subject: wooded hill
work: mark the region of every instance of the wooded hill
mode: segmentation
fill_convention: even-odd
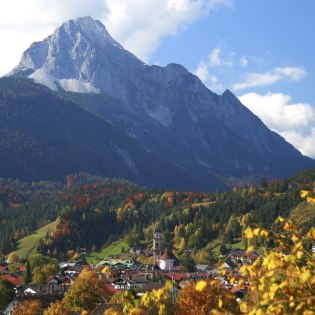
[[[18,240],[42,226],[57,219],[56,230],[47,232],[46,236],[38,245],[37,251],[64,259],[69,250],[79,251],[80,247],[91,251],[100,250],[104,244],[108,245],[117,239],[125,238],[130,246],[140,244],[150,247],[153,227],[159,224],[166,245],[176,251],[179,255],[189,248],[195,253],[203,249],[210,249],[221,244],[227,247],[242,240],[244,226],[259,224],[264,227],[270,227],[277,216],[290,217],[306,228],[315,224],[315,204],[313,199],[315,191],[315,168],[305,172],[300,173],[288,180],[280,180],[264,181],[257,185],[252,185],[246,188],[239,188],[223,193],[178,192],[144,188],[124,180],[108,179],[81,174],[67,178],[67,185],[53,182],[45,182],[29,184],[12,180],[0,180],[0,251],[6,254],[15,249]]]

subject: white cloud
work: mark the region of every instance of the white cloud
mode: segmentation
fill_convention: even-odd
[[[315,127],[311,128],[307,134],[302,134],[304,133],[294,130],[281,132],[280,134],[289,142],[301,151],[301,153],[310,157],[315,158]]]
[[[222,62],[221,63],[221,59],[220,56],[221,52],[220,48],[214,48],[210,53],[208,57],[209,61],[209,65],[210,67],[215,66],[220,66]]]
[[[48,36],[61,24],[67,20],[81,16],[89,15],[99,20],[107,11],[104,0],[69,0],[65,1],[49,0],[29,0],[27,1],[15,0],[1,2],[0,19],[0,40],[1,44],[0,57],[0,76],[10,71],[13,67],[17,65],[24,50],[28,48],[32,42],[41,40]]]
[[[228,54],[228,56],[224,58],[222,56],[222,52],[220,48],[216,47],[209,53],[207,62],[205,62],[202,59],[194,72],[207,87],[211,90],[218,93],[222,92],[223,86],[219,81],[217,77],[212,73],[211,74],[211,69],[217,67],[222,67],[222,66],[231,68],[233,65],[233,58],[235,54],[233,53]]]
[[[209,72],[209,65],[201,61],[194,73],[198,76],[203,83],[212,91],[218,93],[222,92],[223,88],[223,86],[219,81],[217,77]]]
[[[29,47],[32,42],[41,40],[50,34],[62,23],[69,19],[88,15],[103,22],[114,38],[140,58],[147,61],[159,45],[160,39],[164,36],[176,34],[198,19],[208,15],[210,11],[220,6],[229,7],[233,6],[234,0],[135,0],[131,1],[125,0],[69,0],[65,1],[53,0],[30,0],[24,1],[16,0],[2,1],[0,13],[0,40],[1,44],[0,57],[0,75],[7,73],[18,63],[23,51]]]
[[[240,60],[240,65],[243,67],[247,67],[249,61],[247,57],[246,56],[242,56]]]
[[[271,129],[283,136],[286,140],[292,144],[304,154],[315,158],[315,109],[310,104],[304,103],[293,103],[290,96],[280,93],[268,93],[264,95],[254,93],[249,93],[239,96],[240,101],[256,115]]]
[[[271,85],[281,80],[292,80],[297,81],[303,79],[307,73],[303,67],[277,67],[271,71],[263,73],[246,73],[244,77],[244,81],[239,83],[234,84],[232,87],[235,90],[239,90],[248,88],[252,87],[265,86]]]
[[[233,0],[135,0],[131,1],[121,0],[105,0],[109,11],[104,20],[111,34],[126,48],[134,53],[146,62],[159,45],[161,37],[169,35],[175,35],[192,23],[200,18],[209,14],[209,11],[220,6],[224,6],[229,7],[233,5]]]
[[[234,55],[233,53],[229,54],[229,57],[225,59],[222,59],[221,53],[221,49],[217,47],[210,52],[210,53],[208,57],[208,67],[223,66],[231,67],[233,66],[233,62],[232,59]]]

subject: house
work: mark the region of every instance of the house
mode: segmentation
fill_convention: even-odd
[[[156,264],[147,264],[146,266],[145,264],[143,269],[147,270],[148,271],[154,271],[161,270],[161,268]]]
[[[14,309],[18,303],[28,300],[29,301],[34,301],[36,300],[40,302],[41,306],[41,313],[42,313],[48,308],[50,304],[55,302],[60,301],[63,299],[63,294],[35,294],[33,295],[24,295],[16,297],[13,301],[11,301],[4,311],[3,311],[5,315],[12,315]]]
[[[142,278],[141,279],[131,276],[122,276],[117,278],[112,282],[112,284],[116,290],[130,290],[131,288],[142,287],[150,281]]]
[[[14,274],[3,274],[5,275],[1,275],[0,278],[4,279],[12,283],[15,288],[17,288],[22,285],[23,281],[24,280],[20,277]]]
[[[142,250],[141,246],[132,246],[134,247],[130,247],[129,252],[129,253],[134,254],[140,254]]]
[[[148,258],[148,257],[152,257],[153,255],[153,250],[149,249],[143,249],[145,250],[141,250],[141,255],[142,255]]]
[[[260,256],[254,251],[250,252],[247,252],[243,254],[243,256],[244,260],[250,263],[252,263]]]
[[[125,260],[119,259],[115,259],[111,258],[111,259],[100,261],[96,266],[96,268],[107,266],[108,266],[113,270],[119,270],[134,269],[138,269],[142,268],[142,264],[136,260],[132,258],[126,259]]]
[[[238,248],[233,248],[228,251],[227,257],[228,257],[232,260],[237,260],[242,259],[244,254],[244,250],[242,250]]]
[[[224,262],[223,267],[223,268],[230,269],[235,269],[237,267],[235,263],[230,260],[226,261],[228,262]]]
[[[172,280],[174,283],[174,281],[178,283],[185,279],[189,278],[190,276],[190,274],[188,273],[167,273],[163,275],[163,278],[166,280]]]
[[[0,266],[0,275],[5,275],[9,274],[9,271],[7,266]]]
[[[28,271],[27,270],[26,266],[22,265],[20,267],[19,265],[18,271],[21,273]]]
[[[203,272],[210,271],[211,269],[210,265],[202,264],[197,264],[196,267],[196,271],[199,272]]]
[[[237,301],[239,301],[243,299],[248,290],[249,286],[240,287],[236,286],[234,286],[230,291],[235,297]]]
[[[24,285],[20,287],[17,293],[20,295],[27,295],[46,294],[55,294],[59,293],[62,294],[68,291],[68,286],[65,284],[61,284],[61,283],[57,285],[55,284],[50,284],[40,285],[34,284]]]
[[[65,276],[61,278],[60,279],[61,283],[68,285],[70,285],[74,284],[79,274],[75,273],[67,272],[65,272]]]

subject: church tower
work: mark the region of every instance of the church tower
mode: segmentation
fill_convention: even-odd
[[[153,237],[153,250],[154,262],[152,263],[159,265],[161,254],[162,242],[162,238],[161,233],[158,227],[154,230]]]

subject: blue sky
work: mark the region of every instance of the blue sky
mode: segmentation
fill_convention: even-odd
[[[147,0],[27,0],[11,0],[2,2],[0,14],[0,28],[1,52],[0,75],[7,73],[17,64],[22,53],[33,41],[38,41],[52,33],[55,28],[68,19],[88,15],[103,22],[113,37],[147,63],[164,66],[171,62],[182,64],[190,71],[198,75],[203,82],[213,91],[220,94],[228,88],[270,128],[277,132],[294,145],[304,154],[315,158],[315,39],[314,35],[315,25],[315,1],[311,0]]]

